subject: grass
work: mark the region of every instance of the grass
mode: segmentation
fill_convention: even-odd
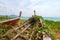
[[[8,18],[7,20],[6,16],[1,16],[0,19],[0,21],[8,20],[9,19],[13,19],[8,17]]]
[[[54,31],[56,31],[60,30],[60,21],[56,21],[48,20],[44,20],[42,16],[36,16],[34,20],[36,21],[40,18],[42,18],[42,20],[46,23],[46,27],[48,30],[48,31],[52,36],[53,40],[56,40],[54,33]],[[1,31],[0,32],[0,36],[4,34],[4,32],[5,32],[10,28],[8,26],[4,27],[1,23],[0,25],[0,29],[4,29]],[[0,20],[1,21],[6,20],[6,18],[2,17]],[[21,19],[23,20],[20,20],[21,23],[26,20]],[[44,29],[46,28],[42,28],[42,31],[46,30]],[[10,19],[10,18],[9,17],[9,19]],[[41,31],[41,30],[40,29],[40,31]]]
[[[53,40],[56,40],[56,35],[54,35],[55,32],[53,31],[59,31],[60,29],[60,21],[55,21],[49,20],[45,20],[46,26],[47,27],[49,32],[52,36]]]
[[[51,34],[52,40],[56,40],[56,35],[54,35],[55,32],[53,31],[59,31],[60,29],[60,21],[56,21],[50,20],[44,20],[43,17],[39,16],[41,17],[37,16],[36,19],[36,20],[40,18],[42,18],[42,20],[46,23],[46,27],[45,28],[41,28],[43,29],[39,31],[43,31],[42,32],[46,30],[44,29],[47,29],[49,34]]]
[[[52,30],[60,30],[60,21],[55,21],[49,20],[45,20],[46,26],[50,28]]]

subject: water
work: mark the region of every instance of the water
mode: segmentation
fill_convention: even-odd
[[[31,17],[21,17],[21,19],[26,20],[30,18]]]
[[[42,17],[47,20],[59,21],[60,21],[60,17]],[[21,17],[21,19],[25,19],[26,20],[30,18],[31,17]]]
[[[60,17],[44,17],[44,19],[49,20],[60,21]]]

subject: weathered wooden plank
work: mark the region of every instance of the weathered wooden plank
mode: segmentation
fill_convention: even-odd
[[[19,26],[19,27],[8,30],[4,35],[1,36],[3,37],[12,32],[17,30],[22,27],[24,27],[22,26],[27,24],[28,21],[29,23],[28,19],[27,21],[22,24],[24,25]],[[12,27],[13,27],[13,26],[12,25]]]
[[[31,24],[29,25],[25,28],[25,29],[21,31],[22,32],[16,35],[16,36],[11,39],[12,40],[16,39],[19,35],[20,37],[20,34],[24,32],[27,28],[29,28]]]

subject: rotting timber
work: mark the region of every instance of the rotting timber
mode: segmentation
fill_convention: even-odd
[[[23,24],[16,28],[13,28],[9,30],[3,35],[2,34],[1,39],[4,38],[6,39],[4,40],[43,40],[43,34],[40,30],[45,26],[45,22],[44,24],[43,19],[42,17],[34,16],[30,18],[24,22],[23,23]]]

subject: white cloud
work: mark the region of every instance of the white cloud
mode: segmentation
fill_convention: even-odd
[[[13,6],[9,5],[8,4],[8,3],[0,0],[1,4],[0,2],[0,15],[11,15],[13,13],[17,14],[16,13],[17,11],[16,10]],[[9,13],[10,14],[8,14],[8,13]]]
[[[31,16],[33,14],[33,10],[36,10],[37,14],[37,15],[46,16],[50,16],[55,17],[53,16],[59,17],[60,15],[60,1],[58,0],[0,0],[0,9],[1,7],[0,11],[3,12],[4,12],[4,14],[8,12],[10,13],[8,14],[14,14],[18,15],[20,10],[24,11],[23,12],[23,15],[21,16]]]
[[[33,2],[31,3],[36,2],[41,1],[39,0],[30,0],[30,2]]]
[[[48,1],[42,4],[43,5],[39,4],[35,5],[32,4],[27,7],[27,9],[34,10],[35,9],[37,13],[37,15],[45,16],[54,17],[60,17],[59,14],[60,14],[59,10],[60,12],[60,4],[57,0],[57,2]]]

